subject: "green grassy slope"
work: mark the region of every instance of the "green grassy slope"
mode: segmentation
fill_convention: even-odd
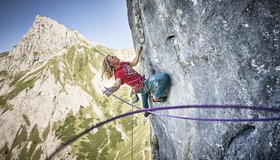
[[[39,133],[36,125],[32,127],[29,119],[23,112],[22,116],[24,120],[16,135],[11,147],[6,145],[0,149],[0,156],[4,159],[10,159],[12,155],[12,150],[16,149],[19,150],[19,159],[38,159],[43,155],[43,151],[40,145],[46,141],[49,134],[54,133],[57,138],[65,141],[76,134],[93,125],[104,120],[131,110],[130,106],[118,101],[112,97],[107,98],[103,95],[99,95],[95,90],[92,80],[96,74],[100,69],[102,60],[106,54],[113,54],[115,51],[102,46],[89,48],[83,45],[71,46],[64,55],[57,56],[44,63],[35,70],[27,72],[22,72],[13,77],[10,84],[11,88],[8,93],[0,96],[0,108],[3,114],[6,112],[12,112],[14,107],[9,102],[20,93],[33,88],[36,81],[40,79],[44,79],[44,74],[48,69],[55,79],[55,85],[60,86],[62,92],[68,92],[64,85],[76,86],[81,87],[83,91],[90,95],[95,103],[87,106],[77,106],[80,108],[78,113],[69,112],[63,121],[59,121],[50,123],[43,133]],[[149,125],[142,122],[143,115],[138,115],[133,117],[133,124],[130,116],[105,125],[86,135],[71,144],[72,153],[79,159],[130,159],[132,154],[131,150],[132,130],[134,135],[134,153],[133,157],[136,159],[150,159]],[[130,102],[129,97],[130,89],[127,87],[122,87],[116,94]],[[104,118],[100,118],[93,110],[95,104],[102,110]],[[3,76],[10,76],[4,69],[0,74]],[[28,128],[32,131],[28,134]],[[32,145],[25,146],[29,143]]]

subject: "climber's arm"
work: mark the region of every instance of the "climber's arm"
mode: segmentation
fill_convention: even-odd
[[[112,93],[117,91],[120,87],[122,84],[122,82],[120,78],[117,78],[112,87],[110,87],[112,90],[111,89]]]
[[[141,45],[140,48],[138,52],[137,52],[135,57],[130,63],[130,67],[133,67],[137,65],[139,61],[140,56],[142,52],[143,47]]]
[[[103,94],[104,94],[109,97],[112,93],[117,91],[120,87],[122,84],[122,80],[119,78],[118,77],[112,86],[107,88],[106,86],[105,89],[103,92]]]

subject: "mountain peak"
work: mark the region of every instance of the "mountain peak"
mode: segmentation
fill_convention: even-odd
[[[56,53],[74,44],[78,44],[83,43],[88,45],[90,42],[80,34],[76,31],[71,29],[66,28],[64,25],[60,24],[56,21],[44,16],[37,15],[32,25],[28,31],[23,37],[23,38],[14,48],[11,52],[11,55],[16,59],[21,57],[24,55],[31,55],[35,52],[43,54]]]
[[[84,45],[88,46],[92,45],[88,40],[75,30],[66,28],[64,25],[60,24],[56,21],[44,16],[37,15],[32,25],[27,32],[23,37],[19,43],[11,50],[10,55],[13,59],[13,61],[18,65],[15,65],[21,69],[19,70],[24,70],[27,66],[26,64],[37,56],[43,57],[47,59],[56,55],[62,53],[62,51],[74,45]],[[15,61],[20,61],[18,63]],[[19,65],[20,62],[20,67]]]
[[[45,16],[43,16],[37,15],[35,18],[35,20],[33,24],[34,25],[42,23],[42,24],[46,23],[47,24],[48,23],[53,24],[60,25],[57,21],[53,20],[52,19]]]
[[[38,23],[42,22],[45,23],[43,22],[52,23],[57,23],[58,25],[58,22],[54,20],[52,20],[52,19],[45,16],[42,16],[38,15],[35,17],[35,21],[33,22]]]

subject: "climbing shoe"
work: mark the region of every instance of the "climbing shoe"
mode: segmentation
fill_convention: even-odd
[[[150,99],[154,102],[165,102],[167,99],[167,97],[158,98],[154,97],[153,97]]]
[[[148,117],[150,113],[149,112],[145,112],[144,115],[144,117]]]

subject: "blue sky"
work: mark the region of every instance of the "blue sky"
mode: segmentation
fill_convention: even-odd
[[[99,43],[107,47],[115,49],[132,48],[133,44],[131,34],[128,23],[127,13],[126,0],[0,0],[0,52],[11,50],[21,39],[31,26],[37,15],[45,16],[57,21],[58,23],[62,24],[68,28],[76,30],[89,40],[89,41]]]

